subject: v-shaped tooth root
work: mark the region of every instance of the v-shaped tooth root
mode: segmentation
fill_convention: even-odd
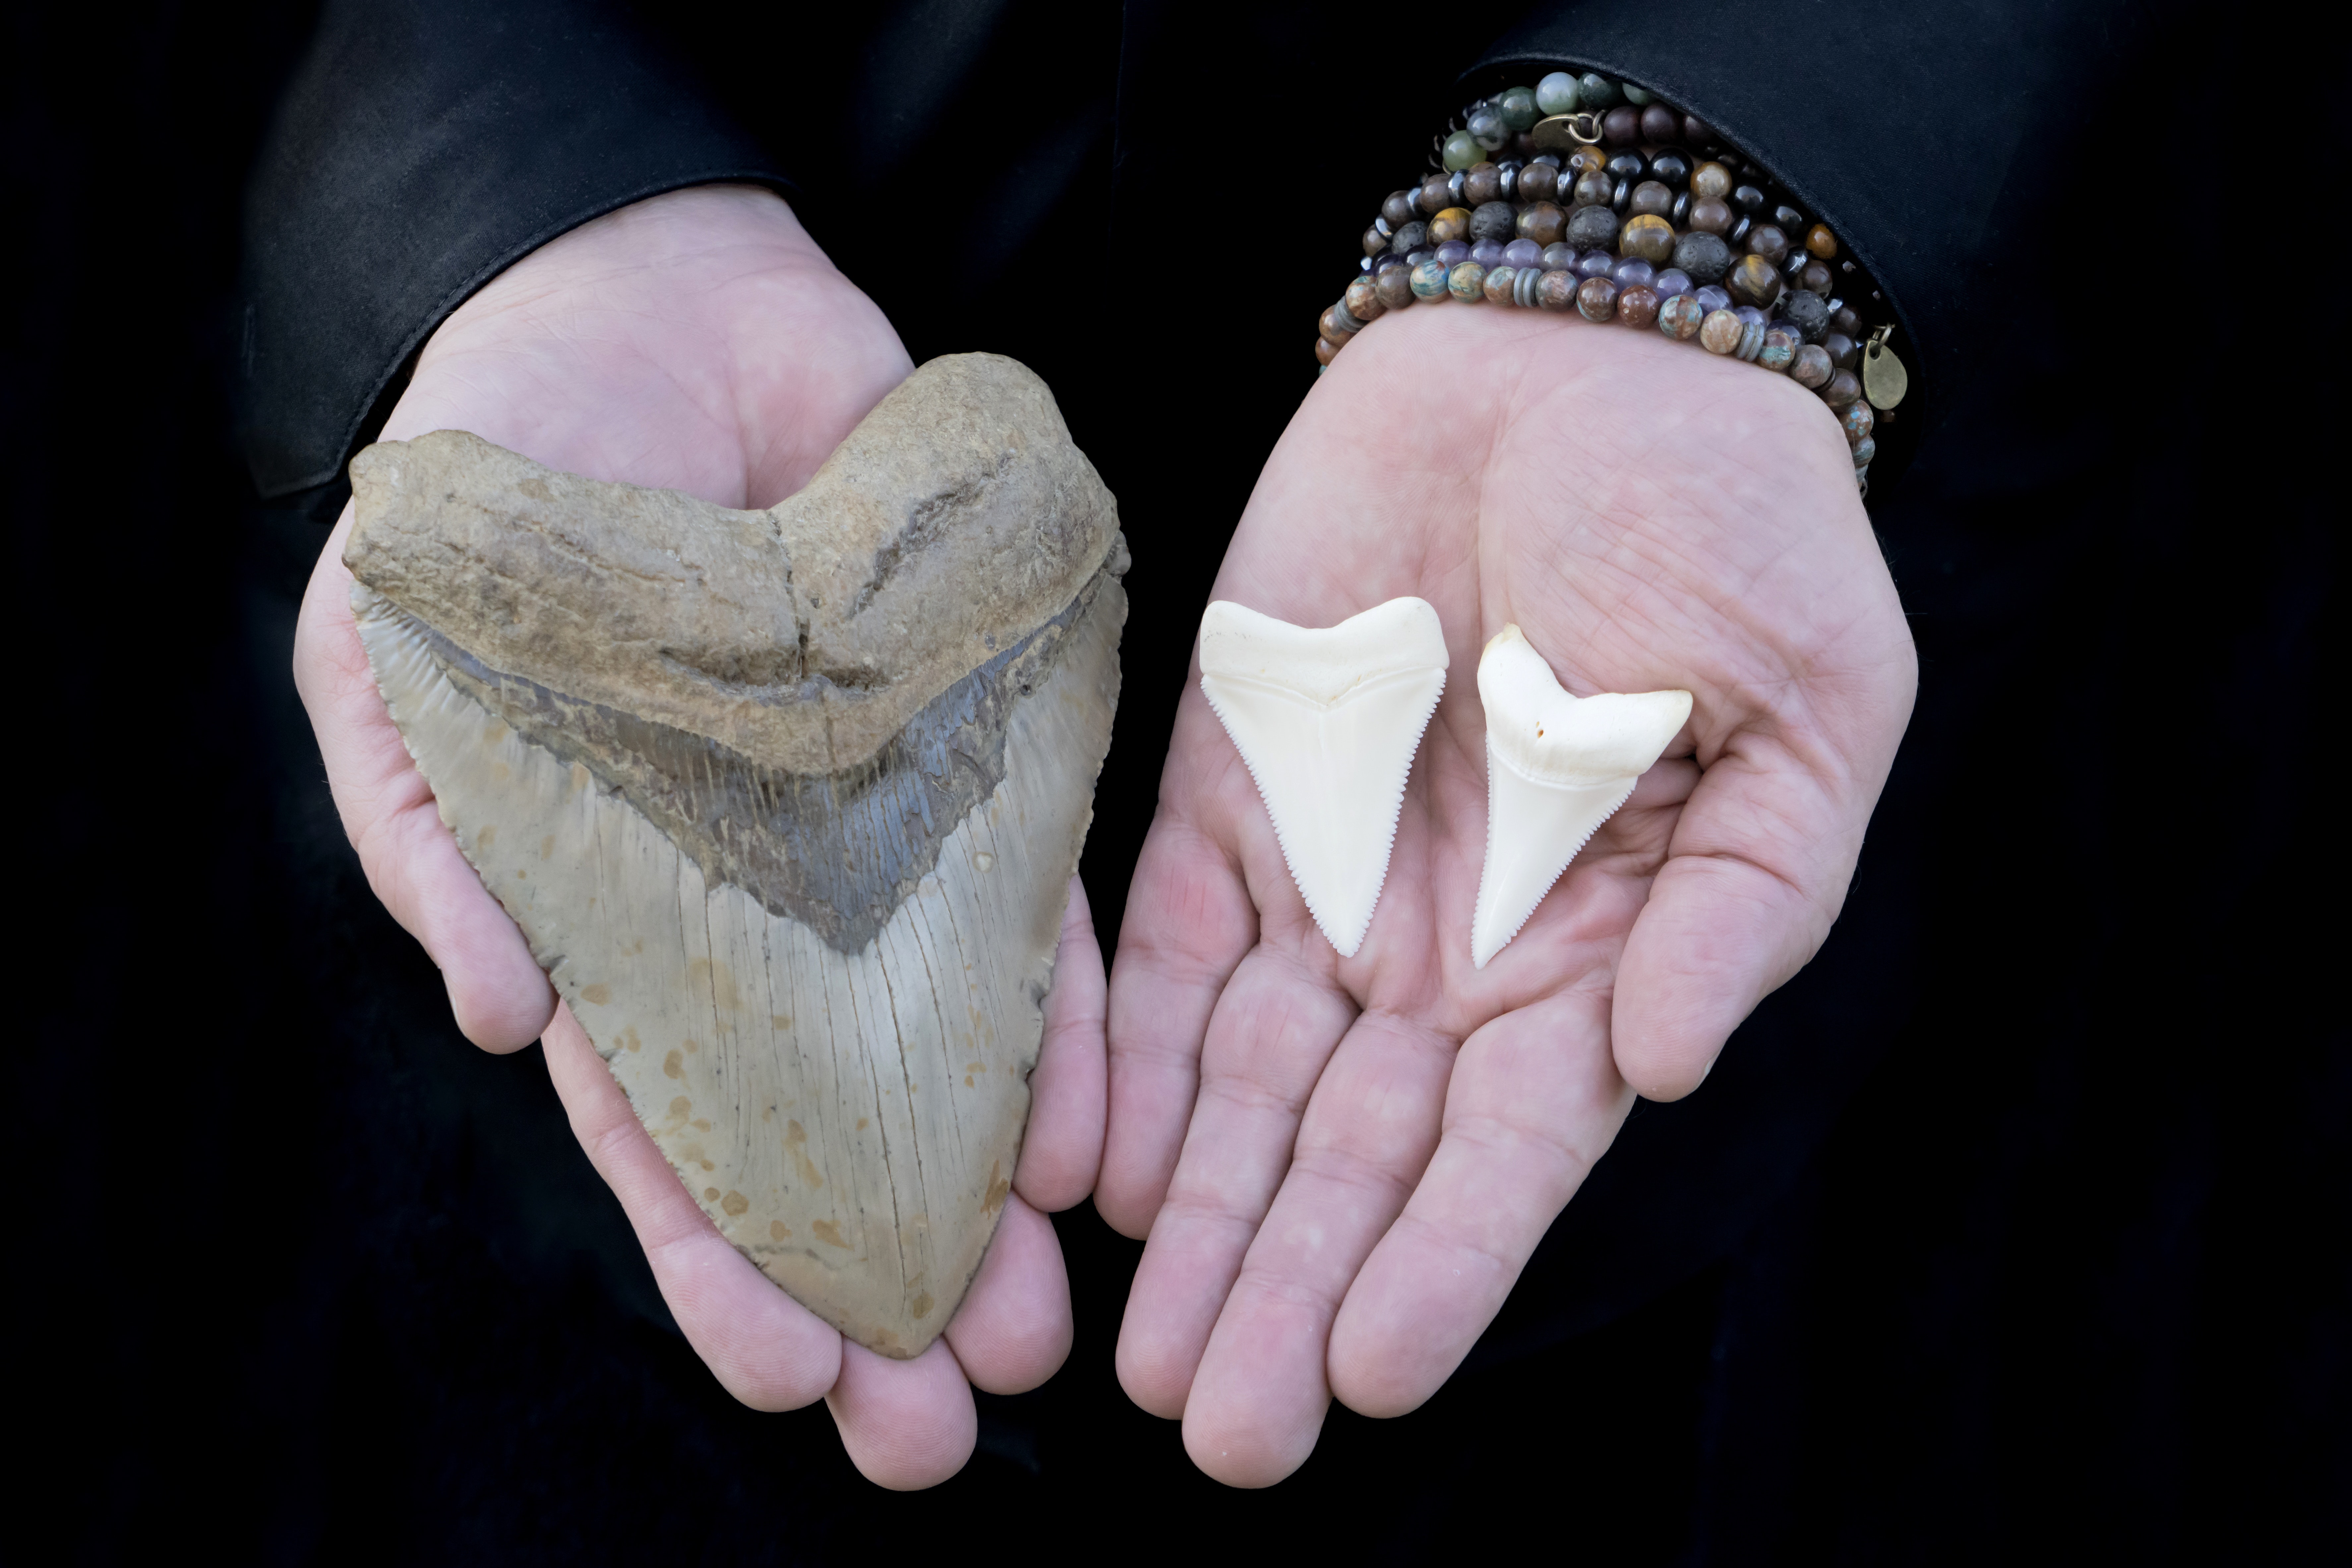
[[[1652,766],[1688,719],[1693,700],[1686,690],[1600,695],[1580,700],[1566,692],[1516,625],[1507,625],[1483,652],[1477,678],[1486,726],[1489,785],[1488,843],[1471,932],[1474,966],[1482,969],[1520,930],[1590,837],[1629,797],[1640,775]]]
[[[1384,881],[1406,779],[1423,732],[1443,691],[1448,658],[1437,613],[1421,598],[1401,596],[1326,629],[1305,628],[1222,600],[1208,606],[1201,631],[1202,689],[1248,767],[1271,818],[1287,866],[1317,924],[1339,955],[1352,957],[1362,943]]]

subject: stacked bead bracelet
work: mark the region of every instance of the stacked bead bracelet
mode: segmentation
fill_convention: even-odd
[[[1893,313],[1826,225],[1812,220],[1751,161],[1727,146],[1707,125],[1629,84],[1561,71],[1472,103],[1432,153],[1433,172],[1415,187],[1392,192],[1363,236],[1360,275],[1319,320],[1316,355],[1325,367],[1370,320],[1420,301],[1456,300],[1576,312],[1593,323],[1618,322],[1755,363],[1815,391],[1841,419],[1864,494],[1878,421],[1891,419],[1908,378],[1889,345]]]

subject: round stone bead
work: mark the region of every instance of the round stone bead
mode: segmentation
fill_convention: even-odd
[[[1635,329],[1646,329],[1655,322],[1661,305],[1660,298],[1651,287],[1641,283],[1622,288],[1616,302],[1617,320]]]
[[[1642,109],[1640,121],[1640,137],[1643,142],[1654,145],[1675,141],[1680,128],[1680,120],[1674,110],[1663,105],[1652,102]]]
[[[1428,234],[1431,240],[1439,245],[1463,239],[1467,236],[1472,215],[1467,209],[1456,205],[1441,211],[1431,219],[1428,226]]]
[[[1789,373],[1792,380],[1809,388],[1818,389],[1829,381],[1834,370],[1826,353],[1820,345],[1807,343],[1798,348],[1793,356]]]
[[[1521,237],[1513,239],[1505,247],[1503,263],[1517,269],[1540,266],[1544,247],[1530,238]]]
[[[1343,345],[1363,323],[1344,313],[1343,306],[1336,306],[1326,310],[1318,319],[1318,329],[1320,335],[1336,345]]]
[[[1842,369],[1859,370],[1859,353],[1858,345],[1853,337],[1833,328],[1822,338],[1822,345],[1830,355],[1834,367]]]
[[[1378,225],[1366,229],[1360,238],[1363,252],[1367,257],[1378,255],[1388,247],[1390,241],[1389,236],[1383,234]]]
[[[1580,78],[1578,88],[1579,108],[1600,113],[1617,105],[1621,97],[1618,84],[1596,72],[1587,72]]]
[[[1731,172],[1720,162],[1706,162],[1699,164],[1692,173],[1690,187],[1696,197],[1727,197],[1734,185]]]
[[[1789,255],[1790,245],[1785,233],[1775,225],[1766,223],[1752,226],[1745,239],[1748,251],[1777,268]]]
[[[1653,93],[1629,83],[1622,83],[1621,89],[1629,102],[1638,107],[1647,106],[1654,101]]]
[[[1339,351],[1338,347],[1328,340],[1318,337],[1316,342],[1315,353],[1318,363],[1327,366],[1331,363],[1336,357]]]
[[[1687,188],[1692,168],[1691,160],[1678,150],[1667,149],[1657,153],[1648,163],[1648,176],[1675,191]]]
[[[1565,310],[1574,308],[1577,289],[1580,281],[1572,271],[1546,270],[1538,284],[1536,298],[1538,305],[1546,310]]]
[[[1386,307],[1378,296],[1376,285],[1372,278],[1363,277],[1351,281],[1344,294],[1342,301],[1349,312],[1360,321],[1368,323],[1385,312]]]
[[[1569,214],[1556,204],[1549,201],[1534,201],[1522,207],[1514,221],[1517,237],[1534,242],[1539,247],[1549,246],[1560,240],[1566,232]]]
[[[1622,105],[1610,110],[1602,117],[1601,132],[1604,144],[1612,147],[1629,147],[1639,140],[1641,132],[1641,111],[1630,105]]]
[[[1678,341],[1687,342],[1697,335],[1706,313],[1690,294],[1681,294],[1665,300],[1659,310],[1656,324],[1662,333]]]
[[[1453,205],[1450,181],[1444,174],[1433,174],[1423,181],[1414,196],[1414,205],[1423,216],[1432,216]]]
[[[1402,309],[1411,305],[1414,300],[1413,269],[1401,266],[1380,272],[1375,278],[1374,288],[1381,304],[1391,310]]]
[[[1507,127],[1514,132],[1530,130],[1540,116],[1536,93],[1532,88],[1521,86],[1508,89],[1496,100],[1496,108]]]
[[[1434,300],[1444,298],[1448,292],[1449,266],[1434,258],[1415,265],[1411,271],[1411,289],[1419,299]]]
[[[1392,254],[1409,256],[1415,250],[1427,247],[1431,244],[1429,225],[1417,221],[1408,223],[1396,230],[1391,239],[1389,248]]]
[[[1875,416],[1871,405],[1858,396],[1845,406],[1841,416],[1841,424],[1850,446],[1856,446],[1872,436],[1874,426]]]
[[[1552,164],[1534,162],[1520,171],[1517,182],[1517,195],[1519,200],[1529,203],[1550,202],[1557,193],[1559,170]]]
[[[1612,153],[1603,163],[1602,169],[1620,185],[1629,185],[1642,179],[1646,172],[1646,163],[1637,151],[1628,148]]]
[[[1786,374],[1790,368],[1797,353],[1801,346],[1801,341],[1797,334],[1783,325],[1775,323],[1767,327],[1762,344],[1755,363],[1776,374]]]
[[[1534,90],[1537,106],[1544,115],[1559,115],[1573,112],[1578,106],[1578,79],[1567,71],[1555,71],[1541,78]]]
[[[1375,277],[1383,272],[1408,265],[1407,258],[1390,251],[1373,260],[1373,273]]]
[[[1581,143],[1569,153],[1565,166],[1572,175],[1604,170],[1609,155],[1600,147]]]
[[[1709,312],[1703,320],[1698,333],[1700,345],[1710,353],[1719,355],[1729,355],[1739,347],[1746,324],[1728,310],[1717,310]]]
[[[1468,258],[1489,269],[1502,264],[1506,247],[1503,241],[1492,239],[1481,239],[1471,246]]]
[[[1609,246],[1617,237],[1619,220],[1614,211],[1606,206],[1583,206],[1570,215],[1563,231],[1563,239],[1581,251]]]
[[[1780,273],[1763,258],[1752,254],[1741,258],[1735,263],[1727,278],[1726,287],[1735,298],[1749,307],[1769,307],[1782,292]]]
[[[1727,235],[1736,219],[1728,204],[1718,197],[1704,196],[1694,200],[1689,209],[1687,223],[1690,228],[1717,237]]]
[[[1768,202],[1764,191],[1755,184],[1744,182],[1736,185],[1729,197],[1733,205],[1743,214],[1750,216],[1761,216]]]
[[[1807,226],[1807,220],[1800,210],[1786,205],[1781,205],[1774,207],[1770,215],[1771,221],[1792,237],[1801,237]]]
[[[1683,118],[1682,141],[1690,147],[1703,149],[1713,144],[1717,138],[1712,128],[1696,116],[1685,114]]]
[[[1482,162],[1465,172],[1463,189],[1464,205],[1475,210],[1484,205],[1500,200],[1502,196],[1502,181],[1499,169],[1492,163]]]
[[[1609,175],[1599,170],[1579,174],[1572,188],[1571,202],[1580,208],[1595,205],[1606,205],[1614,199],[1615,184]]]
[[[1578,311],[1586,319],[1597,323],[1610,321],[1615,314],[1618,289],[1606,277],[1589,277],[1579,284],[1576,296]]]
[[[1475,110],[1467,119],[1465,130],[1479,146],[1488,152],[1499,150],[1508,139],[1511,132],[1499,113],[1490,107]]]
[[[1731,257],[1728,246],[1717,235],[1695,230],[1681,236],[1673,245],[1671,254],[1674,266],[1700,285],[1713,284],[1722,278],[1729,268]]]
[[[1801,289],[1788,295],[1780,307],[1780,319],[1798,331],[1808,344],[1818,344],[1826,332],[1828,311],[1826,302],[1817,293]]]
[[[1610,275],[1621,290],[1636,286],[1647,287],[1654,281],[1655,269],[1650,262],[1637,258],[1629,258],[1616,263]]]
[[[1383,202],[1380,215],[1393,230],[1418,219],[1421,216],[1416,204],[1414,192],[1411,190],[1400,190],[1391,194]]]
[[[1619,237],[1619,246],[1622,255],[1657,265],[1676,255],[1677,243],[1673,227],[1664,217],[1651,213],[1628,218]]]
[[[1664,216],[1671,211],[1675,199],[1675,193],[1663,183],[1655,180],[1643,180],[1633,187],[1627,211],[1633,216]]]
[[[1859,381],[1852,371],[1834,370],[1821,389],[1821,397],[1833,408],[1843,410],[1861,397]]]
[[[1834,286],[1834,275],[1827,265],[1817,260],[1806,262],[1798,279],[1798,286],[1819,294],[1827,295]]]
[[[1452,268],[1448,275],[1447,287],[1454,298],[1465,302],[1475,302],[1483,299],[1486,269],[1475,261],[1465,260]]]
[[[1860,316],[1852,307],[1840,304],[1832,309],[1830,322],[1832,329],[1857,340],[1864,336]]]
[[[1854,467],[1858,469],[1865,468],[1874,458],[1877,450],[1874,437],[1865,437],[1853,445],[1852,451]]]
[[[1515,214],[1511,204],[1498,199],[1491,199],[1478,205],[1470,216],[1468,225],[1470,237],[1474,239],[1491,239],[1505,243],[1515,236]]]
[[[1465,170],[1484,159],[1485,151],[1469,131],[1453,132],[1444,143],[1442,162],[1447,171]]]
[[[1545,270],[1568,270],[1573,268],[1576,259],[1576,250],[1573,245],[1562,241],[1547,245],[1544,248],[1540,264]]]
[[[1695,286],[1687,274],[1671,268],[1658,273],[1654,284],[1662,300],[1669,299],[1678,294],[1691,293]]]
[[[1732,302],[1728,292],[1718,286],[1704,285],[1694,291],[1693,298],[1697,300],[1703,310],[1711,312],[1719,310],[1730,310]]]
[[[1816,224],[1806,232],[1804,242],[1806,250],[1820,260],[1827,261],[1835,258],[1838,253],[1838,243],[1832,233],[1825,225]]]
[[[1507,265],[1491,268],[1486,271],[1483,290],[1486,302],[1507,306],[1512,303],[1512,296],[1517,279],[1517,269]]]
[[[1469,258],[1470,248],[1467,244],[1458,240],[1447,242],[1435,247],[1433,258],[1449,268]]]
[[[1615,258],[1606,249],[1596,249],[1581,254],[1574,269],[1579,278],[1608,277],[1613,269]]]

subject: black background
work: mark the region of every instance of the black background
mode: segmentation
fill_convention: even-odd
[[[256,500],[226,434],[239,186],[310,18],[300,5],[18,11],[8,23],[12,300],[6,377],[19,997],[12,1391],[24,1523],[100,1562],[200,1548],[235,1561],[838,1561],[887,1549],[1423,1553],[1528,1541],[1597,1562],[2297,1559],[2346,1540],[2351,1066],[2336,1009],[2344,871],[2327,764],[2339,499],[2319,482],[2336,425],[2326,310],[2229,226],[2263,199],[2305,226],[2333,107],[2200,37],[2153,38],[2082,118],[2098,146],[2053,146],[1982,310],[2011,344],[1999,384],[1969,389],[1875,516],[1922,650],[1922,700],[1846,915],[1820,961],[1762,1010],[1692,1102],[1641,1109],[1469,1368],[1415,1416],[1377,1424],[1336,1411],[1307,1468],[1267,1494],[1230,1493],[1192,1472],[1175,1432],[1118,1394],[1109,1352],[1137,1251],[1083,1208],[1060,1217],[1080,1326],[1068,1370],[1035,1394],[983,1401],[981,1452],[936,1492],[892,1499],[855,1476],[822,1409],[764,1416],[734,1406],[678,1338],[618,1213],[571,1140],[536,1049],[493,1059],[455,1035],[432,967],[373,902],[341,834],[288,672],[294,610],[322,528]],[[973,190],[1000,221],[937,265],[890,241],[903,187],[811,191],[811,226],[899,322],[916,356],[981,346],[1019,353],[1049,379],[1121,502],[1139,567],[1127,699],[1086,872],[1108,937],[1143,821],[1191,621],[1258,461],[1307,384],[1307,325],[1381,180],[1311,157],[1275,189],[1222,184],[1264,102],[1308,117],[1316,87],[1412,76],[1411,55],[1307,11],[1208,17],[1118,59],[1117,12],[1016,6],[1022,87],[961,105]],[[1112,89],[1200,127],[1199,160],[1113,144]],[[1444,79],[1382,98],[1373,136],[1444,108]],[[1185,283],[1139,303],[1102,280],[1169,262]]]

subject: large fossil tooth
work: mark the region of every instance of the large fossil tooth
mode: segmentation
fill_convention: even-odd
[[[369,447],[352,465],[358,519],[346,551],[360,631],[380,689],[459,845],[521,930],[679,1176],[727,1237],[791,1294],[862,1343],[896,1357],[918,1354],[948,1321],[982,1259],[1015,1169],[1060,924],[1116,703],[1126,554],[1111,496],[1075,446],[1045,384],[1010,359],[970,354],[929,362],[881,402],[798,495],[765,512],[558,473],[457,431]]]
[[[1437,614],[1423,599],[1401,596],[1323,630],[1300,627],[1222,600],[1209,605],[1201,627],[1202,689],[1248,767],[1272,820],[1285,859],[1311,914],[1338,953],[1353,957],[1368,930],[1385,877],[1406,779],[1421,740],[1444,689],[1448,658]]]
[[[1481,969],[1517,933],[1594,831],[1627,800],[1639,776],[1653,765],[1688,719],[1691,693],[1675,690],[1575,698],[1566,691],[1516,625],[1508,625],[1485,647],[1477,679],[1486,720],[1489,780],[1488,841],[1471,934],[1474,965]]]

